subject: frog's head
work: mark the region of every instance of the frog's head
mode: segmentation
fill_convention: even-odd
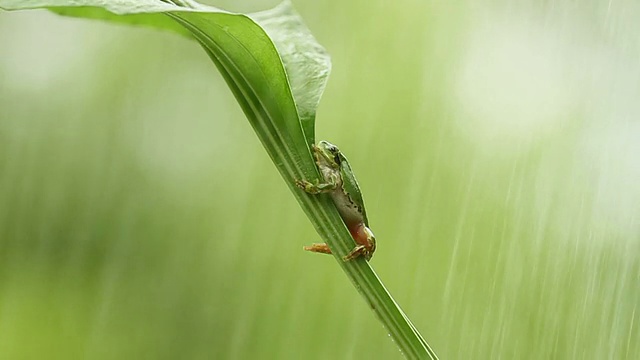
[[[319,164],[323,164],[332,168],[339,168],[341,163],[341,155],[340,151],[338,147],[326,141],[320,141],[318,144],[313,146],[313,149],[316,155],[316,158]]]

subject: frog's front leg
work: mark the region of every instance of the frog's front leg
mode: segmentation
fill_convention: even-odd
[[[318,181],[314,183],[304,180],[296,180],[295,182],[296,186],[308,193],[311,194],[328,193],[334,191],[338,185],[337,181],[331,182],[326,182],[322,183]]]

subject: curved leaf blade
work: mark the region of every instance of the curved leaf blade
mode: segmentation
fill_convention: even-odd
[[[264,28],[274,42],[283,61],[298,111],[300,119],[308,144],[315,144],[315,116],[318,105],[325,88],[331,69],[331,62],[330,57],[326,51],[315,39],[300,17],[292,8],[290,2],[286,1],[273,9],[248,15]]]

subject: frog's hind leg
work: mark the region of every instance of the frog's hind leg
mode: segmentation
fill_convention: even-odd
[[[350,261],[357,258],[361,256],[366,256],[367,252],[367,248],[363,245],[358,245],[353,249],[346,255],[343,258],[344,261]]]
[[[344,261],[349,261],[357,258],[363,256],[368,262],[372,256],[375,251],[376,247],[375,237],[372,231],[368,227],[361,225],[356,228],[351,230],[350,231],[357,245],[354,249],[353,249],[346,255],[343,258]]]
[[[327,244],[321,243],[315,243],[310,246],[304,246],[304,250],[307,251],[319,253],[328,254],[332,254],[331,250],[330,249]]]

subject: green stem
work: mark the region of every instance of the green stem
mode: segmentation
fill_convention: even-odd
[[[344,227],[342,220],[338,218],[336,223],[323,215],[328,212],[337,212],[332,203],[327,204],[320,204],[321,208],[316,211],[306,211],[311,221],[332,249],[339,249],[334,256],[340,266],[380,320],[404,355],[410,359],[438,359],[438,357],[396,302],[368,262],[361,258],[353,261],[346,262],[341,259],[355,244]]]

